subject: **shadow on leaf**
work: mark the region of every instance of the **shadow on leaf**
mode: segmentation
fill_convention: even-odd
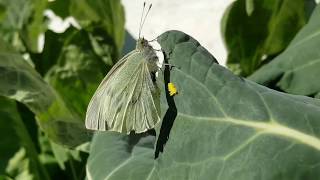
[[[158,157],[160,152],[163,152],[164,147],[169,138],[170,132],[173,125],[175,119],[177,115],[177,110],[173,96],[170,96],[168,88],[168,84],[170,81],[170,74],[171,66],[165,66],[164,75],[164,82],[165,86],[166,98],[168,104],[168,108],[163,119],[161,126],[159,135],[156,146],[155,155],[155,159]],[[167,55],[164,53],[163,52],[164,58],[164,62],[165,64],[169,64]]]

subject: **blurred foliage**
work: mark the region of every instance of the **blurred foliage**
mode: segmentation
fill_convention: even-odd
[[[124,14],[124,11],[122,5],[109,0],[96,0],[94,4],[92,1],[86,0],[70,0],[70,12],[77,20],[84,29],[89,32],[93,42],[98,44],[96,48],[98,48],[97,53],[100,55],[107,55],[111,54],[112,59],[107,59],[110,64],[112,60],[118,60],[124,41],[124,36],[125,32],[123,26],[124,28],[124,16],[119,16],[119,14]]]
[[[104,73],[109,69],[103,62],[99,56],[94,52],[93,48],[90,43],[90,39],[88,34],[82,30],[71,29],[69,30],[71,35],[69,35],[67,41],[65,41],[56,64],[52,66],[46,75],[46,78],[51,85],[58,91],[65,100],[68,106],[72,108],[75,113],[81,115],[81,117],[85,117],[86,108],[89,101],[92,95],[99,84],[101,79],[104,77]]]
[[[3,140],[0,146],[1,159],[0,164],[0,179],[84,179],[87,154],[92,133],[84,129],[84,123],[86,107],[98,84],[119,57],[124,43],[124,13],[120,0],[102,0],[91,2],[83,0],[79,1],[71,0],[58,0],[50,2],[46,0],[0,0],[0,113],[0,127]],[[62,19],[73,17],[80,26],[71,26],[61,33],[48,29],[51,19],[45,14],[49,9]],[[44,37],[44,43],[42,48],[41,37]]]
[[[243,76],[247,76],[251,74],[264,63],[266,63],[285,49],[296,34],[306,23],[315,5],[315,2],[310,0],[297,0],[293,1],[287,0],[237,0],[230,5],[226,11],[221,22],[222,33],[228,53],[227,62],[227,66],[234,72]]]
[[[2,140],[0,148],[1,157],[0,172],[2,174],[6,174],[14,179],[48,179],[48,173],[45,168],[41,165],[36,148],[35,143],[37,142],[33,142],[25,124],[26,123],[32,123],[30,122],[24,122],[20,115],[15,102],[4,97],[0,97],[0,115],[1,119],[0,124],[0,129]]]
[[[249,79],[264,85],[271,87],[293,94],[305,95],[315,97],[320,93],[320,55],[319,51],[320,43],[320,6],[318,5],[314,11],[307,25],[302,28],[285,50],[285,51],[275,58],[269,63],[263,66],[251,75]]]
[[[8,42],[18,49],[24,49],[23,45],[32,52],[38,52],[38,37],[41,33],[45,31],[46,27],[45,18],[43,14],[47,4],[47,1],[43,0],[23,0],[25,1],[17,0],[0,0],[0,6],[3,6],[5,8],[0,8],[6,10],[2,14],[1,22],[0,27],[0,32],[3,38]]]

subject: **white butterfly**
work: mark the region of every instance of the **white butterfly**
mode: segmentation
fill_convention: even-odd
[[[140,133],[152,128],[160,121],[160,92],[155,81],[155,74],[158,70],[158,57],[157,57],[154,49],[149,45],[148,41],[142,38],[137,41],[136,49],[129,53],[118,62],[114,66],[105,77],[94,94],[88,106],[86,116],[85,128],[96,130],[107,130],[125,133],[129,133],[133,131]]]

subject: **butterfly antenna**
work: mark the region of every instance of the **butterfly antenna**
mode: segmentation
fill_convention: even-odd
[[[150,11],[150,10],[152,6],[152,4],[150,4],[150,5],[145,16],[144,17],[142,24],[141,24],[139,36],[140,37],[141,30],[145,22],[147,16]]]
[[[140,40],[141,31],[142,27],[142,22],[144,13],[145,5],[146,7],[146,2],[144,2],[141,16],[139,27],[139,36],[138,36]]]

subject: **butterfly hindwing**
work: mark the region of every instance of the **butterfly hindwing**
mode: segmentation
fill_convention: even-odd
[[[143,132],[154,127],[159,120],[159,90],[152,80],[150,74],[145,57],[140,51],[134,51],[134,52],[125,57],[115,65],[104,79],[93,96],[89,104],[86,117],[86,126],[88,129],[101,130],[108,130],[128,133],[133,130],[138,133]]]

